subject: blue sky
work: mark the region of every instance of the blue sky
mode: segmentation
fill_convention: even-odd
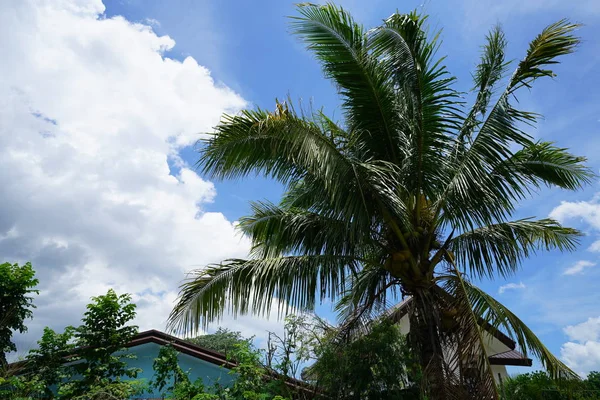
[[[5,18],[15,27],[49,33],[45,47],[57,50],[33,59],[22,50],[35,46],[26,33],[13,43],[15,65],[24,65],[22,75],[7,68],[0,83],[11,95],[9,104],[24,104],[37,114],[33,132],[45,129],[75,140],[71,153],[41,154],[38,146],[29,150],[46,166],[62,160],[75,160],[50,177],[61,176],[51,188],[48,179],[34,181],[36,169],[25,169],[19,183],[14,176],[0,176],[0,181],[12,185],[31,181],[31,193],[41,186],[47,194],[46,203],[2,199],[24,215],[11,219],[16,211],[0,213],[0,254],[10,259],[37,261],[42,278],[74,282],[80,297],[115,285],[134,292],[143,311],[141,326],[162,328],[150,310],[168,310],[183,270],[244,251],[232,238],[232,222],[248,212],[248,201],[265,199],[276,201],[281,193],[279,184],[257,177],[235,182],[210,182],[205,177],[195,178],[190,172],[197,156],[192,147],[197,132],[208,132],[222,111],[236,110],[245,105],[272,108],[276,98],[290,97],[322,106],[329,115],[340,116],[339,102],[333,86],[323,78],[317,62],[289,32],[286,17],[295,13],[292,2],[280,1],[104,0],[71,0],[61,0],[44,9],[26,1],[27,6],[6,9]],[[600,82],[600,6],[593,1],[579,1],[577,7],[557,0],[507,1],[358,1],[341,1],[362,23],[371,27],[396,10],[407,12],[416,8],[430,15],[430,26],[444,29],[441,53],[447,55],[448,68],[458,79],[458,89],[466,91],[471,87],[471,77],[485,33],[495,23],[501,24],[509,41],[508,59],[521,59],[529,41],[548,24],[564,17],[586,24],[579,31],[583,41],[577,53],[563,59],[556,79],[540,81],[531,92],[518,95],[523,107],[546,115],[532,135],[555,142],[589,158],[589,166],[599,172]],[[600,305],[598,251],[591,246],[600,238],[600,210],[597,181],[584,190],[574,193],[545,189],[521,204],[516,217],[555,217],[586,232],[579,249],[573,254],[542,253],[524,263],[521,273],[505,281],[481,282],[481,286],[500,299],[534,328],[550,349],[582,372],[600,368],[600,318]],[[112,134],[123,147],[123,155],[143,153],[133,165],[126,164],[127,178],[108,176],[106,171],[118,165],[117,150],[100,154],[103,164],[91,165],[80,156],[109,143],[101,141]],[[198,206],[205,217],[192,230],[183,222],[171,225],[190,216],[168,214],[151,222],[135,219],[127,226],[118,226],[120,221],[157,211],[154,204],[144,196],[163,200],[164,209],[172,206],[182,210]],[[34,240],[23,237],[37,212],[52,216],[54,202],[65,214]],[[51,305],[48,294],[37,317],[41,324],[66,324],[69,319],[52,322],[43,315],[59,315],[59,305]],[[227,319],[223,324],[255,335],[263,327],[248,320]],[[48,13],[58,21],[66,15],[81,31],[27,17]],[[94,103],[75,116],[64,111],[76,104],[73,92]],[[81,127],[100,126],[95,121],[116,121],[106,131],[83,137]],[[167,250],[153,257],[140,257],[141,252],[159,247],[185,250],[183,256],[173,257]],[[54,201],[57,186],[66,194],[85,186],[86,192],[73,192],[73,198],[83,198],[82,203],[72,204],[62,197]],[[107,214],[93,227],[80,223],[86,210],[93,210],[95,215]],[[141,273],[148,273],[148,285],[127,286],[124,282]],[[172,137],[176,126],[182,144],[166,149],[159,142]],[[197,101],[188,107],[182,101],[180,110],[161,103],[164,99]],[[80,167],[96,169],[81,184],[77,172]],[[9,147],[22,145],[7,131],[0,131]],[[95,203],[98,194],[106,196],[118,209]],[[116,77],[110,91],[102,89],[105,76]],[[178,198],[169,197],[162,184],[176,187]],[[123,134],[120,125],[140,130],[135,136]],[[63,76],[68,85],[53,87],[49,82]],[[181,83],[184,69],[195,81]],[[84,96],[78,87],[105,97]],[[34,334],[21,340],[25,348],[32,343]],[[159,228],[168,233],[168,237],[152,236]],[[119,91],[132,97],[121,105]],[[164,176],[166,159],[173,183]],[[130,82],[142,74],[144,80],[130,87]],[[80,215],[65,212],[82,206]],[[97,119],[81,120],[87,111]],[[142,135],[146,128],[154,132],[149,138]],[[574,273],[564,274],[567,269],[579,265]],[[166,265],[179,265],[178,269],[167,271]],[[320,310],[326,317],[332,314],[325,307]],[[135,28],[131,23],[146,25],[144,29]],[[57,121],[48,127],[44,118]],[[160,83],[168,75],[169,87]],[[39,79],[40,87],[28,84]],[[96,116],[95,112],[116,107]],[[136,109],[134,120],[127,114]],[[23,161],[11,153],[15,163]],[[183,62],[191,57],[197,64]],[[512,284],[501,293],[499,287]],[[48,293],[59,290],[48,286]]]

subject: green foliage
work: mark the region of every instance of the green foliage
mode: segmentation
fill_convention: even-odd
[[[74,397],[67,396],[65,397],[74,400],[117,400],[128,399],[134,396],[139,395],[145,392],[147,388],[147,383],[138,380],[114,381],[104,378],[98,382],[90,386],[83,394],[74,396]]]
[[[300,367],[315,357],[314,349],[322,334],[322,329],[318,326],[316,326],[304,316],[290,315],[285,317],[283,337],[273,332],[269,332],[267,346],[266,364],[267,368],[275,371],[283,377],[299,378]]]
[[[525,259],[540,250],[573,251],[581,233],[548,219],[513,220],[518,205],[544,185],[573,191],[589,183],[596,176],[585,164],[586,160],[550,142],[536,142],[528,131],[541,116],[520,108],[517,95],[533,88],[538,80],[554,76],[560,57],[572,53],[580,42],[574,32],[579,26],[563,19],[546,27],[532,40],[523,58],[509,75],[510,64],[505,59],[507,43],[501,27],[494,27],[486,38],[479,63],[473,75],[473,106],[468,107],[439,54],[440,34],[427,28],[427,17],[414,12],[393,14],[373,29],[366,29],[340,6],[301,3],[291,22],[292,30],[319,62],[325,76],[335,84],[343,107],[340,121],[331,120],[321,109],[295,109],[291,101],[276,102],[274,111],[255,109],[224,116],[202,148],[198,165],[204,174],[220,180],[258,174],[275,179],[286,187],[279,203],[253,202],[250,215],[240,219],[239,229],[253,241],[248,259],[232,259],[195,271],[182,286],[179,300],[170,315],[170,328],[190,333],[223,316],[227,306],[235,313],[269,314],[273,303],[309,311],[325,300],[335,302],[346,335],[353,336],[375,317],[389,317],[391,300],[407,294],[415,299],[408,309],[411,330],[409,339],[422,367],[424,389],[432,398],[499,398],[483,342],[484,326],[489,324],[515,338],[525,355],[537,356],[553,377],[576,375],[545,348],[535,334],[505,307],[467,281],[515,275]],[[468,370],[470,386],[460,379]]]
[[[503,383],[503,391],[504,395],[503,400],[596,400],[600,399],[600,373],[596,372],[590,372],[586,379],[581,380],[577,379],[573,380],[554,380],[546,373],[541,371],[537,371],[532,373],[522,374],[506,379]]]
[[[150,384],[160,392],[165,394],[173,391],[176,385],[189,384],[189,379],[187,373],[184,372],[179,365],[177,355],[178,357],[178,352],[170,345],[160,347],[158,356],[153,363],[154,378]]]
[[[236,344],[244,342],[251,343],[254,338],[243,338],[239,331],[231,331],[226,328],[219,327],[215,333],[202,335],[187,339],[186,340],[196,345],[219,352],[228,356],[233,352]]]
[[[18,264],[2,263],[0,269],[0,369],[4,369],[6,365],[6,353],[17,350],[15,345],[12,341],[12,335],[14,331],[25,332],[27,328],[24,322],[27,318],[32,318],[32,310],[34,307],[32,294],[36,294],[39,292],[33,289],[40,282],[35,277],[35,272],[30,263],[19,266]]]
[[[95,387],[102,387],[108,383],[119,382],[122,377],[136,378],[140,370],[136,368],[129,368],[125,360],[136,357],[126,350],[125,345],[134,337],[138,330],[136,326],[128,325],[135,317],[135,311],[136,305],[131,302],[131,296],[127,294],[118,295],[111,289],[106,293],[108,294],[92,298],[92,302],[87,305],[87,309],[82,320],[83,324],[74,329],[75,345],[78,349],[77,353],[72,357],[73,362],[69,368],[79,379],[74,379],[62,385],[59,391],[65,397],[84,395]]]
[[[26,398],[40,396],[51,398],[56,394],[50,388],[55,387],[58,398],[83,400],[92,399],[124,399],[143,392],[146,386],[143,382],[135,380],[122,380],[121,377],[136,378],[139,369],[127,367],[126,359],[135,357],[125,349],[125,345],[137,332],[137,327],[128,324],[135,318],[135,307],[129,295],[117,295],[111,288],[106,295],[93,297],[79,327],[66,327],[64,333],[58,333],[47,327],[38,343],[37,348],[31,350],[18,369],[2,381],[13,398]]]
[[[316,348],[317,361],[304,372],[307,377],[335,399],[418,399],[418,394],[414,382],[419,381],[417,361],[409,350],[406,339],[400,332],[397,326],[389,322],[374,323],[369,333],[349,343],[337,341],[335,336],[324,339],[323,344]]]
[[[44,330],[42,337],[38,342],[38,346],[30,351],[27,357],[26,362],[27,374],[33,374],[36,380],[40,382],[43,387],[44,396],[52,396],[50,386],[57,385],[62,381],[71,378],[68,369],[64,367],[65,359],[72,351],[74,347],[72,341],[75,330],[75,328],[68,326],[63,333],[58,333],[47,327]]]
[[[153,364],[155,373],[151,385],[163,393],[167,398],[201,400],[269,400],[274,399],[287,400],[277,392],[281,387],[268,378],[266,369],[260,362],[261,354],[246,340],[242,340],[235,344],[231,352],[231,359],[235,361],[235,366],[228,372],[236,377],[232,387],[223,387],[217,382],[207,388],[201,378],[193,382],[189,378],[188,373],[183,371],[178,364],[177,353],[172,347],[166,346],[161,349]]]

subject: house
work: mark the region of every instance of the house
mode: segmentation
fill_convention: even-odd
[[[187,341],[157,330],[148,330],[136,334],[125,346],[131,354],[135,355],[135,358],[128,358],[124,359],[128,367],[142,369],[136,379],[150,382],[154,376],[153,362],[158,356],[162,346],[171,345],[178,353],[178,362],[181,369],[187,373],[192,382],[201,378],[205,386],[211,386],[216,383],[225,387],[232,386],[236,378],[235,374],[231,374],[231,369],[236,366],[235,362],[228,360],[224,354],[198,346]],[[313,394],[314,389],[304,382],[286,377],[286,384],[297,393]],[[158,391],[149,388],[150,391],[136,396],[135,399],[164,399]],[[25,367],[26,363],[22,361],[9,365],[16,370]],[[269,374],[274,378],[281,378],[273,372]]]
[[[484,344],[486,352],[489,356],[489,360],[494,377],[497,383],[501,384],[509,375],[506,366],[515,366],[532,367],[532,360],[526,357],[516,350],[516,342],[502,332],[489,326],[489,324],[484,324]],[[408,312],[412,298],[409,297],[394,307],[393,312],[393,317],[397,322],[402,334],[408,334],[410,329],[410,322]]]
[[[157,330],[148,330],[137,334],[126,346],[131,354],[135,355],[136,359],[125,359],[129,367],[141,368],[142,372],[138,375],[138,379],[142,379],[148,382],[152,380],[154,374],[153,365],[154,359],[157,358],[161,347],[170,344],[178,353],[178,362],[182,370],[189,373],[189,377],[191,381],[201,378],[205,385],[209,386],[217,382],[224,386],[232,386],[235,377],[229,373],[234,364],[226,359],[225,355],[193,344],[186,341]],[[163,398],[157,393],[147,393],[139,397],[148,398]]]

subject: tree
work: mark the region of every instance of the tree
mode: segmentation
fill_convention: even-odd
[[[5,368],[7,364],[6,353],[17,350],[15,345],[12,341],[12,335],[14,331],[25,332],[27,328],[24,322],[27,318],[31,318],[33,314],[31,309],[35,308],[31,294],[36,294],[39,292],[33,289],[39,282],[35,277],[35,272],[29,262],[21,266],[17,264],[4,263],[0,265],[0,289],[0,370]]]
[[[585,380],[558,380],[552,379],[549,375],[542,371],[537,371],[532,373],[522,374],[508,378],[503,385],[504,400],[540,400],[544,399],[569,400],[587,400],[600,399],[599,372],[590,372]]]
[[[136,356],[126,351],[125,345],[139,332],[137,326],[128,324],[136,317],[135,304],[131,302],[131,296],[127,294],[118,295],[111,288],[106,295],[93,297],[82,320],[83,324],[74,330],[75,344],[77,352],[70,367],[73,375],[81,377],[62,385],[59,393],[67,398],[81,396],[94,392],[103,393],[107,385],[120,382],[122,377],[135,378],[139,372],[138,368],[128,367],[126,360]],[[117,392],[121,392],[122,388],[113,385]]]
[[[326,77],[334,82],[342,101],[343,119],[335,122],[321,110],[295,108],[291,101],[277,102],[274,111],[255,109],[224,116],[200,151],[199,167],[211,179],[237,178],[259,173],[282,183],[287,189],[278,205],[266,201],[253,203],[251,215],[240,219],[239,228],[254,244],[248,259],[233,259],[198,270],[182,285],[179,301],[169,317],[172,330],[193,331],[221,317],[228,308],[237,313],[265,314],[275,302],[303,310],[312,310],[318,302],[328,299],[335,302],[350,335],[376,315],[394,314],[387,301],[411,295],[409,344],[419,356],[425,393],[432,399],[499,397],[483,343],[485,324],[512,336],[524,354],[538,357],[552,377],[575,374],[554,356],[515,314],[473,284],[472,280],[511,276],[517,272],[523,260],[539,250],[574,250],[580,233],[549,219],[514,219],[515,209],[521,201],[545,185],[575,191],[595,177],[583,159],[549,142],[536,141],[526,131],[541,116],[518,108],[517,95],[524,89],[531,89],[538,79],[556,76],[552,69],[560,56],[572,53],[579,42],[573,31],[579,26],[564,20],[551,24],[532,40],[523,59],[507,74],[511,63],[505,60],[506,39],[499,25],[490,30],[474,75],[473,105],[468,108],[438,53],[440,35],[427,33],[426,18],[414,12],[407,14],[394,13],[379,26],[366,30],[342,8],[332,5],[300,4],[291,28],[320,62]]]
[[[239,331],[231,331],[227,328],[219,327],[215,333],[202,335],[187,339],[186,340],[194,344],[229,356],[234,350],[236,345],[243,342],[250,344],[254,338],[244,338]]]
[[[418,394],[414,382],[418,377],[415,365],[416,361],[408,348],[405,337],[400,333],[399,328],[388,320],[375,323],[370,332],[351,342],[339,341],[335,336],[323,339],[320,345],[315,347],[317,359],[315,363],[307,368],[303,373],[311,382],[324,390],[334,399],[418,399]]]
[[[63,380],[70,378],[68,370],[65,366],[65,358],[70,355],[74,347],[72,341],[75,328],[68,326],[63,333],[58,333],[48,327],[44,328],[42,337],[38,342],[38,346],[30,351],[26,360],[25,377],[39,383],[42,390],[42,396],[51,398],[53,394],[51,388],[56,385],[60,384]]]

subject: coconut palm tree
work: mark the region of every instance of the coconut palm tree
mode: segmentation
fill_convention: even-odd
[[[494,27],[487,36],[475,74],[472,94],[468,97],[454,89],[455,81],[437,55],[439,35],[427,33],[426,18],[414,12],[406,14],[395,13],[374,29],[366,30],[343,9],[332,5],[301,4],[290,26],[322,65],[325,76],[334,82],[342,101],[343,121],[335,121],[319,110],[278,102],[274,111],[255,109],[224,117],[201,149],[199,164],[203,173],[214,179],[232,179],[258,173],[279,181],[287,188],[279,203],[253,202],[251,215],[241,219],[238,228],[253,241],[248,259],[233,259],[198,270],[182,285],[179,301],[169,317],[172,330],[193,331],[222,316],[227,309],[236,313],[268,313],[274,304],[309,311],[326,298],[335,301],[347,334],[375,315],[389,315],[390,303],[402,296],[412,296],[409,339],[418,355],[430,399],[498,397],[484,346],[483,327],[501,330],[515,339],[524,354],[536,356],[553,376],[573,375],[516,315],[471,282],[486,278],[507,277],[517,272],[523,260],[538,250],[574,250],[579,233],[550,219],[512,219],[518,203],[544,185],[576,190],[593,178],[583,159],[549,142],[536,141],[526,132],[540,116],[515,107],[518,91],[531,88],[537,79],[555,76],[551,69],[558,57],[572,52],[579,42],[572,32],[578,27],[565,19],[548,26],[531,42],[524,58],[507,74],[512,64],[505,59],[506,39],[500,27]]]

